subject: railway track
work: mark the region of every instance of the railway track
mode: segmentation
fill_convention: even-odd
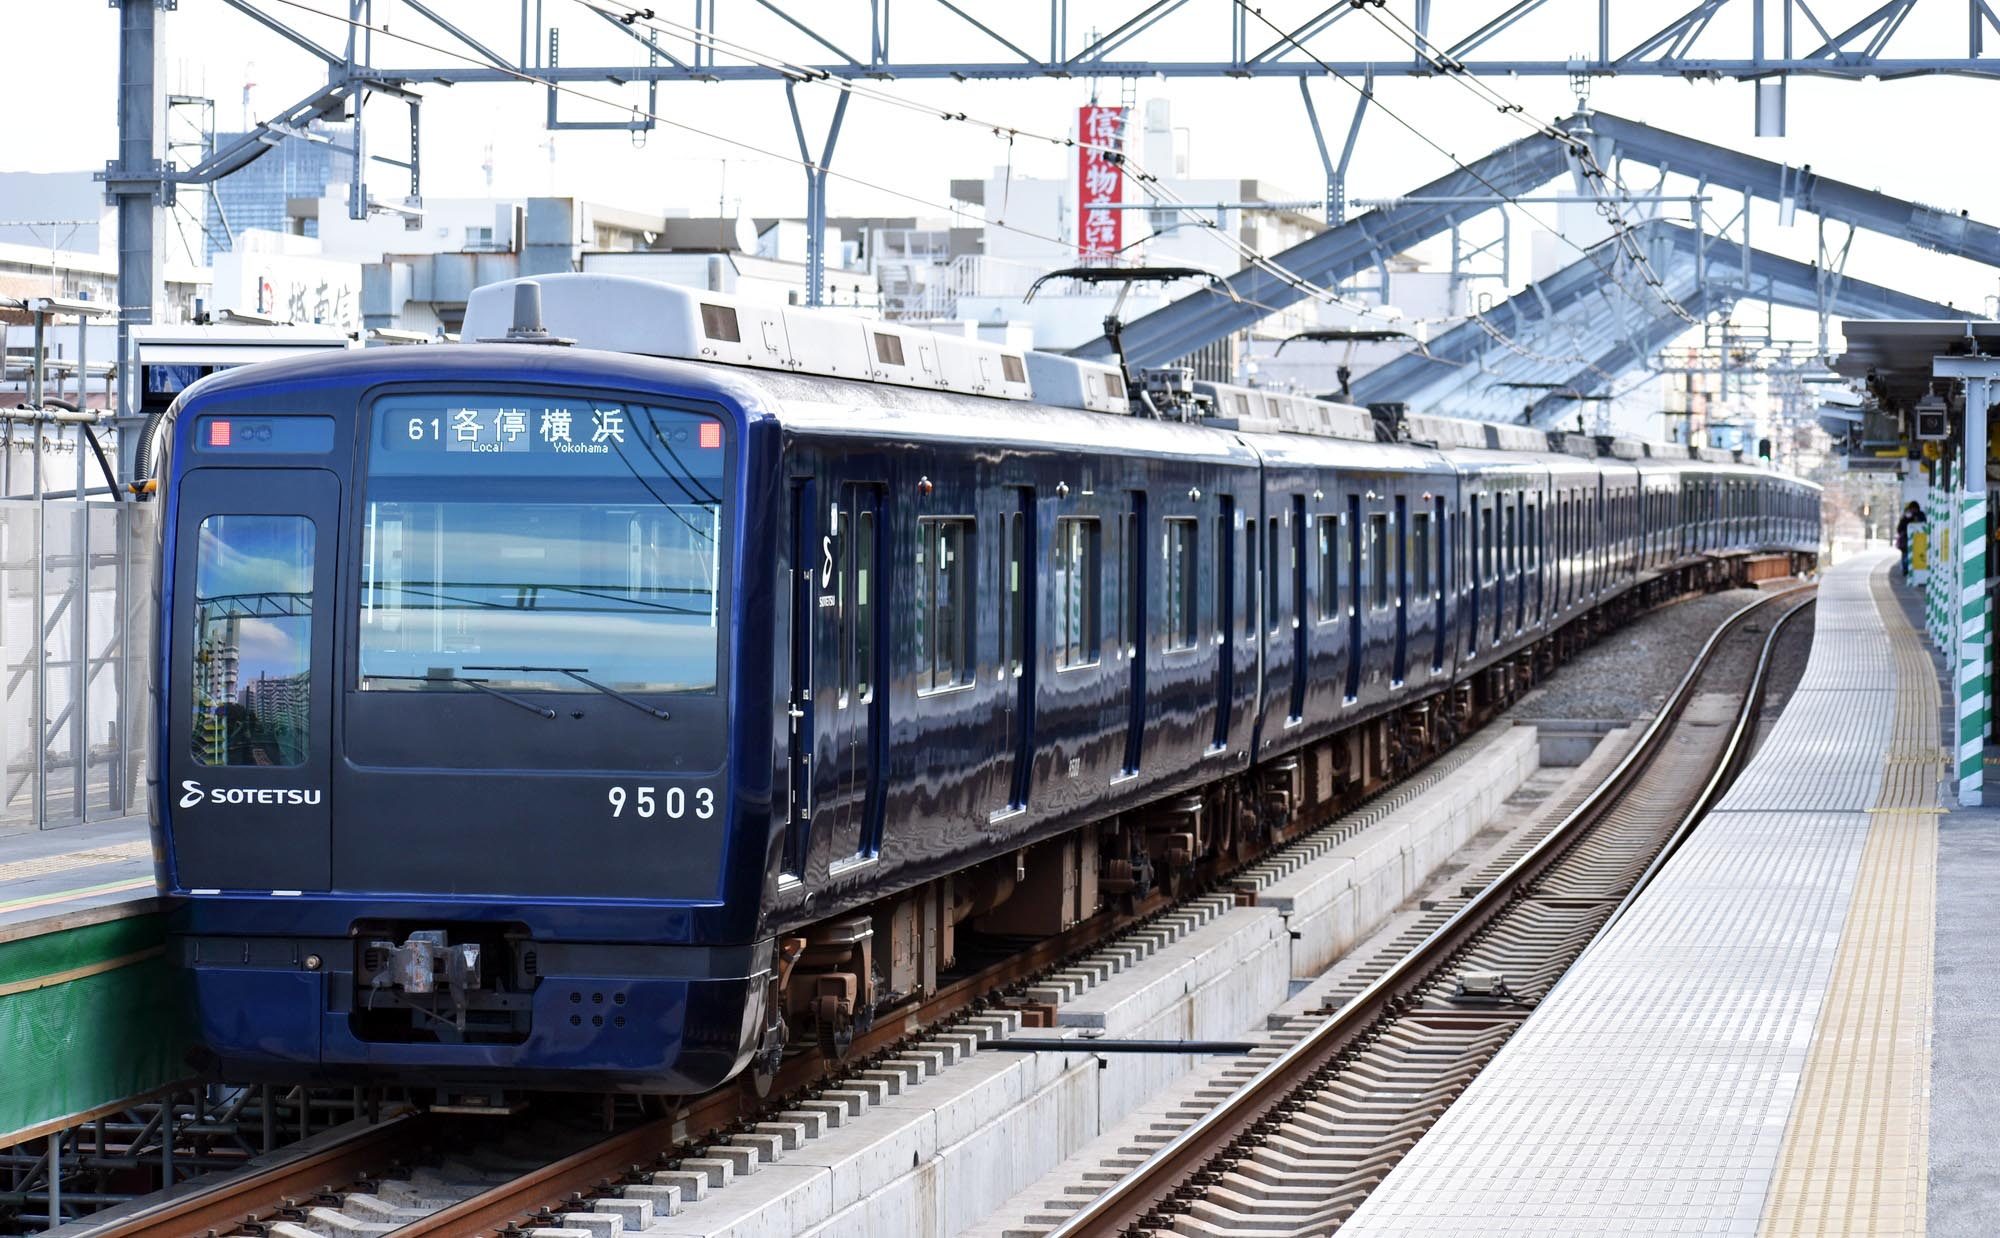
[[[346,1232],[342,1224],[392,1226],[402,1236],[497,1233],[512,1224],[554,1224],[561,1211],[604,1194],[613,1183],[630,1196],[645,1197],[653,1182],[719,1142],[773,1128],[766,1119],[801,1118],[800,1105],[985,1008],[1024,1012],[1029,1022],[1054,992],[1072,992],[1103,977],[1107,952],[1130,964],[1206,923],[1223,908],[1446,779],[1479,745],[1464,742],[1320,827],[1246,861],[1220,881],[1221,891],[1174,900],[1158,893],[1130,913],[1097,917],[951,983],[858,1036],[849,1060],[829,1070],[813,1052],[786,1061],[767,1101],[736,1085],[693,1099],[673,1115],[624,1125],[563,1157],[527,1164],[509,1152],[479,1156],[478,1132],[497,1145],[507,1138],[495,1117],[452,1118],[414,1112],[378,1125],[357,1124],[276,1154],[265,1163],[105,1221],[90,1231],[94,1238],[180,1238],[239,1234],[278,1238]],[[574,1128],[540,1134],[539,1139],[575,1139]]]
[[[393,1233],[402,1238],[502,1233],[512,1226],[559,1225],[564,1211],[615,1210],[617,1193],[644,1200],[650,1184],[691,1157],[716,1151],[716,1142],[746,1137],[783,1138],[769,1119],[806,1117],[795,1106],[987,1007],[1025,1010],[1033,1026],[1037,987],[1090,967],[1072,967],[1126,939],[1165,941],[1205,922],[1198,904],[1249,896],[1294,853],[1310,857],[1450,774],[1464,745],[1441,754],[1400,782],[1342,809],[1331,821],[1244,861],[1208,887],[1225,891],[1175,900],[1158,892],[1128,913],[1105,913],[948,984],[857,1036],[848,1060],[830,1067],[812,1051],[787,1060],[765,1099],[741,1085],[693,1098],[668,1116],[624,1121],[582,1140],[573,1126],[537,1138],[567,1152],[554,1158],[507,1151],[466,1152],[480,1130],[498,1148],[507,1142],[494,1117],[451,1120],[417,1112],[321,1138],[257,1167],[112,1220],[91,1231],[95,1238],[178,1238],[243,1234],[282,1238],[346,1232]]]
[[[1100,1179],[1115,1181],[1053,1229],[1053,1238],[1095,1238],[1106,1235],[1320,1235],[1334,1232],[1478,1073],[1590,943],[1648,883],[1748,756],[1771,654],[1790,619],[1811,603],[1802,587],[1750,604],[1718,628],[1653,722],[1607,778],[1539,837],[1523,843],[1432,909],[1421,941],[1393,943],[1390,957],[1337,1006],[1288,1025],[1256,1059],[1222,1075],[1237,1086],[1147,1155],[1140,1149]]]

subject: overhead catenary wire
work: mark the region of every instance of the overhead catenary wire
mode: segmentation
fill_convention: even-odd
[[[701,28],[663,17],[650,8],[632,9],[591,0],[576,0],[582,7],[624,25],[641,27],[685,41],[695,47],[739,57],[796,81],[819,85],[944,121],[972,124],[1008,141],[1010,150],[1016,139],[1025,138],[1053,146],[1090,151],[1115,159],[1147,194],[1211,232],[1246,265],[1260,268],[1303,294],[1360,315],[1407,323],[1415,320],[1387,313],[1383,308],[1355,300],[1305,278],[1213,223],[1121,148],[997,120],[976,117],[964,111],[937,107],[837,76],[824,69],[802,65]],[[1282,311],[1247,298],[1245,302],[1274,314]],[[1421,320],[1433,324],[1449,320],[1438,318]]]
[[[1007,223],[970,210],[955,202],[943,202],[874,180],[825,167],[813,161],[698,126],[519,69],[373,23],[320,9],[302,0],[270,0],[275,3],[360,31],[387,38],[477,67],[494,69],[524,84],[539,85],[556,92],[694,134],[774,160],[881,193],[955,217],[964,217],[989,227],[1057,245],[1070,244],[1066,238]],[[1270,313],[1281,312],[1280,308],[1252,302]],[[801,80],[812,80],[810,72]]]
[[[817,84],[941,120],[976,125],[1007,141],[1010,170],[1015,139],[1026,138],[1055,146],[1093,151],[1116,159],[1145,193],[1215,235],[1245,263],[1274,276],[1296,291],[1364,317],[1373,317],[1406,325],[1440,325],[1460,320],[1455,316],[1412,318],[1355,300],[1307,279],[1215,224],[1121,148],[1040,131],[1009,122],[976,117],[964,111],[938,107],[836,76],[825,69],[799,64],[732,39],[661,16],[654,9],[631,9],[603,4],[598,0],[575,0],[586,9],[626,26],[635,25],[685,41],[695,48],[737,56],[799,82]],[[1551,364],[1573,364],[1592,369],[1590,358],[1580,353],[1560,358],[1532,351],[1475,312],[1485,333],[1519,356]],[[1425,339],[1417,338],[1412,351],[1431,360],[1462,367],[1470,363],[1434,355]],[[1282,308],[1237,293],[1236,299],[1268,314],[1282,313]],[[1483,373],[1494,373],[1486,365],[1477,366]],[[1221,296],[1211,285],[1203,290]]]
[[[303,0],[267,0],[360,31],[396,41],[482,69],[493,70],[522,83],[537,86],[746,151],[774,161],[798,167],[949,215],[969,218],[979,223],[1036,240],[1067,245],[1066,239],[1015,225],[996,222],[953,202],[945,202],[850,173],[835,170],[800,157],[708,129],[625,102],[591,93],[571,84],[544,77],[375,24],[321,9]]]
[[[1505,192],[1422,129],[1375,98],[1372,104],[1418,139],[1477,181],[1497,198],[1511,206],[1596,264],[1627,295],[1639,299],[1618,281],[1615,271],[1605,266],[1590,249],[1545,222],[1512,195]],[[1337,70],[1246,0],[1235,0],[1236,5],[1277,34],[1279,38],[1312,61],[1326,74],[1360,94],[1368,93],[1365,88]],[[1583,165],[1595,167],[1597,161],[1586,145],[1573,136],[1552,126],[1543,126],[1527,117],[1518,105],[1506,103],[1502,110],[1519,117],[1538,132],[1563,145]],[[1654,296],[1674,314],[1692,325],[1696,320],[1679,302],[1665,293],[1664,286],[1640,253],[1638,263],[1644,273],[1642,277],[1652,289]],[[1356,3],[1355,7],[1373,15],[1373,8],[1366,3]],[[1596,167],[1596,177],[1605,178],[1601,167]],[[1601,193],[1595,196],[1601,207],[1603,198]],[[1441,72],[1445,71],[1441,65],[1434,64]],[[1418,47],[1418,54],[1428,56]]]
[[[1466,71],[1465,66],[1447,53],[1436,49],[1427,37],[1397,14],[1384,11],[1383,6],[1359,5],[1363,12],[1448,78],[1486,100],[1501,114],[1513,117],[1532,131],[1564,145],[1576,161],[1583,177],[1600,185],[1592,196],[1596,209],[1609,223],[1621,249],[1660,299],[1675,315],[1692,324],[1697,320],[1670,293],[1636,239],[1637,230],[1624,216],[1611,189],[1617,184],[1589,144],[1555,125],[1530,117],[1524,106],[1511,100],[1484,80]]]
[[[303,0],[270,0],[276,4],[370,35],[377,35],[476,67],[495,69],[509,78],[706,138],[782,163],[791,165],[953,216],[966,218],[1009,233],[1058,245],[1069,245],[1068,239],[990,218],[954,202],[943,202],[862,176],[823,167],[810,160],[712,130],[524,70],[370,22],[319,8]],[[1317,290],[1322,296],[1340,302],[1344,300],[1260,255],[1268,270],[1301,291]],[[914,105],[882,92],[873,92],[886,99],[946,119],[972,120],[960,114],[945,114],[923,105]],[[1282,312],[1282,308],[1241,297],[1237,298],[1271,314]],[[994,132],[1030,136],[1029,131],[1014,126],[994,125]],[[1076,138],[1033,135],[1063,146],[1078,146]],[[1356,305],[1358,311],[1392,319],[1375,307]],[[1406,322],[1445,322],[1451,319],[1402,319]],[[1459,367],[1467,363],[1432,357]],[[1418,351],[1429,357],[1428,349],[1420,342]],[[809,69],[802,80],[816,80]],[[835,85],[854,86],[834,78]],[[1120,155],[1103,147],[1093,148]]]

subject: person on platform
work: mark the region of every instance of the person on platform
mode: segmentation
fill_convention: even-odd
[[[1912,500],[1906,506],[1897,522],[1896,531],[1896,543],[1901,559],[1901,570],[1905,580],[1909,577],[1911,570],[1911,526],[1927,524],[1927,520],[1920,506]]]

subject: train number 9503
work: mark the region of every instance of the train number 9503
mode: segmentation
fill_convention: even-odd
[[[615,785],[609,788],[607,796],[612,818],[621,817],[628,807],[640,818],[662,816],[669,820],[681,820],[691,815],[694,819],[707,820],[715,816],[714,791],[708,787],[695,788],[691,795],[683,786],[669,786],[663,789],[648,785],[629,788]]]

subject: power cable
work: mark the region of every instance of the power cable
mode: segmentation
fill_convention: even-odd
[[[1576,160],[1585,179],[1600,182],[1604,187],[1592,195],[1597,212],[1607,220],[1624,253],[1671,311],[1692,325],[1694,318],[1673,298],[1635,238],[1636,229],[1617,206],[1616,196],[1605,190],[1618,183],[1602,165],[1589,145],[1554,125],[1530,118],[1523,106],[1506,97],[1482,79],[1466,71],[1463,63],[1436,49],[1429,39],[1398,15],[1387,12],[1381,4],[1356,3],[1363,12],[1445,76],[1484,99],[1503,115],[1510,115],[1537,134],[1563,144]],[[1400,34],[1390,25],[1391,21],[1408,33]]]
[[[870,179],[824,167],[792,155],[652,112],[642,107],[600,96],[567,84],[445,46],[352,17],[319,9],[303,0],[271,0],[277,4],[360,31],[378,35],[476,67],[495,70],[522,83],[542,86],[546,89],[714,140],[782,163],[789,164],[953,216],[969,217],[984,225],[1021,236],[1058,245],[1069,245],[1068,239],[992,219],[954,203],[944,203]],[[1400,321],[1445,322],[1445,318],[1415,320],[1386,315],[1374,307],[1349,302],[1297,275],[1222,231],[1215,231],[1227,241],[1255,253],[1268,271],[1300,291],[1318,295],[1332,303],[1345,305],[1356,312]],[[1122,152],[1068,138],[1037,134],[1013,126],[993,125],[994,134],[1011,133],[1065,146],[1083,146],[1124,158]],[[972,121],[962,113],[943,113],[922,105],[914,105],[882,92],[860,88],[865,93],[948,120]],[[793,71],[801,74],[800,80],[813,81],[823,77],[838,88],[852,88],[856,85],[824,73],[794,66]],[[1282,308],[1238,297],[1269,314],[1282,313]],[[1146,182],[1158,186],[1157,179],[1141,171]],[[1431,356],[1421,343],[1417,351]],[[1433,357],[1454,365],[1466,364]]]
[[[1549,225],[1511,195],[1502,190],[1419,127],[1375,98],[1371,104],[1496,196],[1590,260],[1628,296],[1635,295],[1623,287],[1616,274],[1588,248]],[[1323,72],[1361,95],[1366,89],[1331,66],[1327,62],[1245,0],[1234,0],[1238,7],[1253,16],[1293,48],[1314,62]],[[1535,127],[1537,132],[1563,144],[1572,156],[1595,167],[1595,158],[1586,145],[1558,128],[1540,126],[1527,119],[1518,105],[1507,104],[1505,109]],[[1692,325],[1696,320],[1680,303],[1664,293],[1664,285],[1652,271],[1649,264],[1642,264],[1643,277],[1658,298],[1674,314]],[[1353,6],[1372,13],[1371,0],[1350,0]],[[1596,168],[1596,176],[1603,177],[1602,168]],[[1418,55],[1427,55],[1418,47]]]
[[[1145,193],[1210,231],[1246,265],[1262,269],[1308,297],[1386,321],[1412,321],[1346,297],[1288,269],[1258,249],[1209,221],[1121,148],[1045,132],[927,104],[840,77],[822,69],[797,63],[703,29],[660,16],[652,9],[624,9],[590,0],[575,0],[587,10],[627,26],[635,25],[685,41],[694,47],[733,55],[802,83],[816,84],[945,121],[972,124],[1008,141],[1010,150],[1018,137],[1056,146],[1095,152],[1116,160]],[[1281,311],[1258,305],[1273,314]]]
[[[696,48],[738,56],[796,81],[817,84],[943,120],[977,125],[1008,141],[1009,168],[1016,138],[1026,138],[1052,145],[1093,151],[1116,159],[1142,191],[1187,218],[1192,224],[1211,231],[1247,265],[1261,269],[1305,295],[1367,317],[1405,324],[1438,325],[1460,319],[1442,316],[1417,319],[1385,313],[1382,308],[1353,300],[1303,277],[1209,220],[1121,148],[1037,131],[1018,124],[975,117],[967,113],[926,104],[839,77],[826,70],[797,63],[703,29],[660,16],[653,9],[610,9],[594,0],[577,0],[584,8],[624,25],[637,25],[684,41]],[[1520,355],[1558,364],[1590,365],[1589,358],[1581,354],[1564,358],[1543,357],[1482,319],[1481,328],[1501,344]],[[1418,340],[1412,352],[1459,367],[1467,363],[1433,355],[1426,340]],[[1236,299],[1272,315],[1283,309],[1239,295]],[[1212,295],[1223,295],[1211,286],[1203,288]]]

